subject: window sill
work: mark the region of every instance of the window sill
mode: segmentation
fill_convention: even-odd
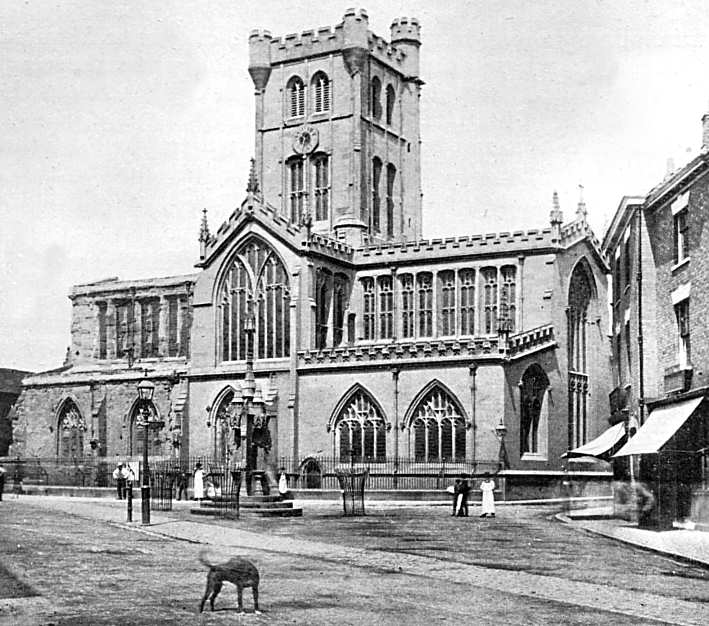
[[[305,116],[303,115],[304,116],[291,117],[284,120],[284,125],[287,126],[293,126],[301,124],[305,121]]]
[[[689,264],[690,258],[691,257],[686,257],[686,258],[679,262],[675,264],[671,267],[671,273],[674,273],[685,266]]]
[[[548,461],[548,457],[546,454],[538,453],[526,453],[521,456],[520,460],[524,462],[525,461]]]

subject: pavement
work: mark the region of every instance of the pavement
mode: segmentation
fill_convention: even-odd
[[[443,584],[466,585],[512,595],[536,602],[568,603],[572,597],[574,606],[588,610],[602,609],[646,624],[665,618],[667,623],[688,624],[709,624],[709,606],[682,598],[675,598],[638,590],[626,590],[604,584],[574,580],[561,581],[556,577],[509,569],[502,571],[476,565],[415,554],[330,543],[314,539],[256,532],[234,525],[199,520],[188,515],[192,502],[173,502],[174,510],[170,512],[153,511],[151,526],[140,525],[140,502],[135,500],[134,517],[138,522],[125,522],[125,502],[95,498],[48,497],[22,497],[23,506],[60,512],[86,519],[105,522],[114,527],[155,537],[165,537],[186,542],[239,550],[268,552],[275,556],[286,555],[298,558],[318,559],[336,566],[364,568],[382,572],[392,572],[405,576],[423,576]],[[625,521],[606,517],[608,511],[587,509],[556,515],[559,520],[580,531],[593,533],[709,568],[709,533],[690,530],[655,531],[640,529]],[[307,509],[330,510],[335,516],[341,509],[340,502],[295,501]],[[401,506],[401,502],[366,502],[372,511]],[[498,517],[505,517],[505,503],[498,503]]]
[[[612,510],[604,507],[570,511],[557,515],[557,519],[588,532],[603,536],[644,549],[692,563],[709,567],[709,532],[676,527],[671,530],[655,530],[638,528],[636,523],[612,517]]]

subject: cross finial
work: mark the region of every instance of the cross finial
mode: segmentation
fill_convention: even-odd
[[[248,184],[246,189],[247,193],[253,194],[257,194],[259,191],[259,186],[255,166],[255,159],[251,157],[250,162],[250,168]]]

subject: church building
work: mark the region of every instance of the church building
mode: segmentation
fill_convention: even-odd
[[[275,469],[287,461],[294,471],[323,458],[374,465],[395,458],[437,467],[445,463],[507,467],[511,476],[560,470],[564,453],[592,440],[608,427],[609,361],[606,280],[609,269],[580,200],[573,219],[565,224],[555,193],[548,223],[529,230],[464,236],[451,224],[451,237],[424,240],[422,232],[420,102],[426,91],[419,72],[420,26],[416,19],[395,19],[387,40],[369,31],[367,12],[349,10],[338,25],[278,38],[266,32],[251,33],[249,67],[256,98],[254,157],[244,200],[214,231],[202,216],[195,274],[135,281],[107,280],[72,288],[71,346],[63,368],[26,377],[14,424],[14,454],[42,456],[128,458],[142,453],[142,429],[137,428],[137,383],[145,376],[155,384],[154,407],[165,426],[148,443],[151,455],[186,459],[202,455],[223,458],[242,454],[229,412],[241,396],[253,360],[252,402],[266,417],[271,440],[267,460]]]

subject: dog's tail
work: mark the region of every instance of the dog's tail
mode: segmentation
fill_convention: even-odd
[[[202,550],[199,554],[199,560],[202,565],[210,569],[213,567],[213,564],[208,561],[207,562],[206,556],[205,556],[207,552],[206,550]]]

